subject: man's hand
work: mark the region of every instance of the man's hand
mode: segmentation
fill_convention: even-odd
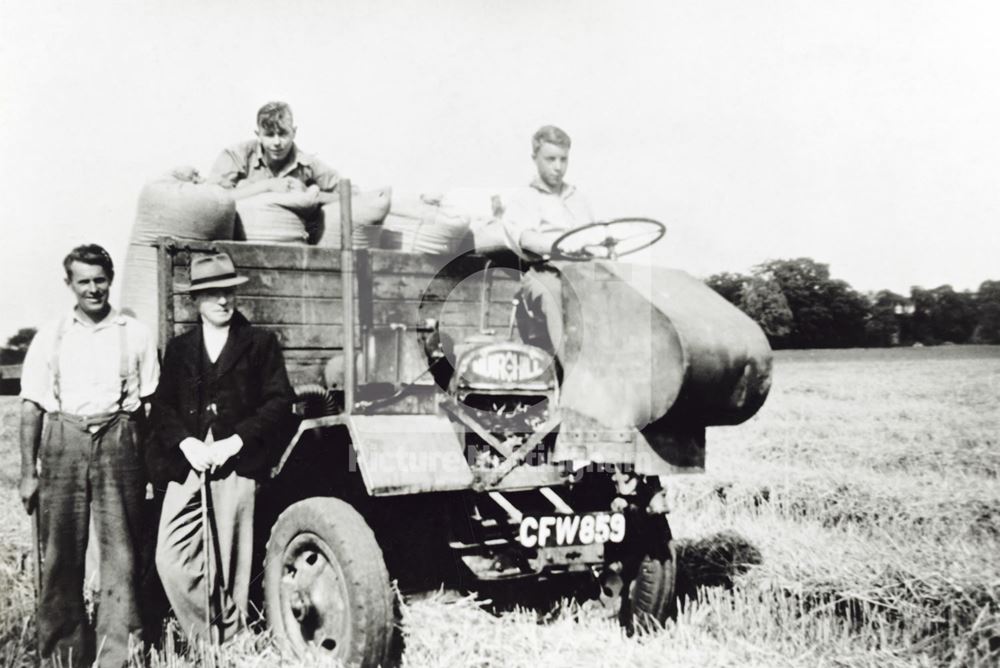
[[[222,467],[229,459],[237,454],[243,448],[243,441],[239,435],[235,434],[227,438],[214,442],[209,449],[212,465],[211,467],[213,472],[218,468]]]
[[[305,185],[298,179],[291,177],[279,177],[270,179],[269,184],[270,190],[273,192],[301,192],[306,189]]]
[[[212,464],[210,448],[201,441],[192,437],[187,437],[178,445],[191,466],[196,472],[200,473],[206,470]]]
[[[37,506],[39,484],[37,475],[32,474],[22,476],[19,487],[20,496],[26,512],[31,515]]]
[[[19,494],[26,510],[30,515],[37,505],[38,479],[37,459],[40,443],[44,412],[41,406],[30,400],[22,400],[20,418],[21,477],[19,488]]]
[[[522,249],[540,256],[546,256],[551,255],[555,241],[559,239],[567,230],[550,230],[543,232],[536,230],[525,230],[520,236],[519,242]]]

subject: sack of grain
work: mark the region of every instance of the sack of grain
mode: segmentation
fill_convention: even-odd
[[[157,250],[153,245],[157,238],[165,236],[191,240],[228,240],[233,238],[235,210],[235,204],[229,192],[219,186],[201,183],[194,168],[178,168],[171,173],[148,182],[141,190],[121,278],[122,291],[119,302],[122,308],[136,317],[154,332],[158,332],[159,314],[157,263]]]
[[[386,187],[352,194],[351,205],[352,211],[353,245],[355,249],[378,247],[383,222],[390,208],[393,197],[391,188]],[[341,215],[339,200],[323,205],[315,236],[317,245],[330,248],[341,248]]]
[[[304,243],[308,240],[307,224],[316,218],[320,204],[319,199],[319,189],[313,185],[303,191],[279,192],[265,192],[236,201],[236,207],[238,218],[237,238],[252,242],[283,243]]]
[[[470,217],[453,209],[442,206],[440,199],[422,196],[418,199],[408,198],[405,206],[393,206],[383,225],[382,248],[438,255],[452,254],[458,251],[469,229]]]
[[[235,210],[235,204],[228,191],[217,185],[198,183],[196,174],[185,173],[182,169],[147,183],[140,193],[135,221],[132,228],[131,243],[152,244],[159,236],[171,236],[184,239],[205,240],[232,239]]]

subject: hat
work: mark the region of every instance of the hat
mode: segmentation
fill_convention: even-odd
[[[232,260],[228,254],[224,253],[192,257],[190,268],[190,283],[175,289],[179,292],[194,292],[209,289],[225,288],[234,287],[247,282],[248,278],[237,274]]]

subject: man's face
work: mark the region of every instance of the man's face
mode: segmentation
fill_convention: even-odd
[[[233,315],[236,302],[236,296],[233,288],[218,288],[199,291],[194,294],[199,313],[206,323],[219,327],[228,325]]]
[[[106,308],[111,281],[103,267],[74,260],[70,265],[70,274],[65,281],[76,297],[77,305],[81,312],[90,317],[95,318],[102,317]]]
[[[294,140],[296,129],[287,118],[266,128],[258,126],[256,133],[263,148],[264,155],[267,162],[272,164],[284,162],[289,156]]]
[[[562,187],[563,179],[568,168],[568,159],[569,149],[552,143],[543,142],[533,158],[537,168],[540,179],[551,189],[558,192]]]

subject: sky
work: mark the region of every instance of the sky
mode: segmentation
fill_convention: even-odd
[[[574,138],[568,180],[587,194],[600,218],[643,216],[661,220],[669,230],[648,260],[703,276],[722,271],[745,271],[768,259],[807,256],[830,265],[832,274],[863,291],[949,284],[961,291],[1000,277],[1000,121],[1000,4],[989,2],[897,0],[731,0],[620,2],[430,0],[422,2],[284,0],[54,3],[0,0],[0,279],[0,339],[56,316],[73,303],[62,279],[61,258],[77,243],[101,242],[121,266],[142,183],[178,165],[193,165],[205,173],[222,147],[252,136],[256,109],[271,99],[286,100],[295,110],[299,144],[366,188],[390,185],[398,192],[488,191],[525,184],[531,178],[530,136],[542,124],[557,124]]]

